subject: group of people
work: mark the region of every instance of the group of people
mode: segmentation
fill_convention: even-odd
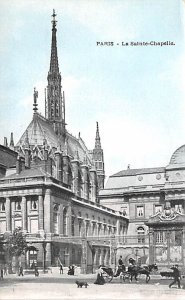
[[[68,270],[67,274],[70,275],[74,275],[75,271],[75,266],[74,265],[70,265],[68,268]],[[63,264],[60,262],[59,270],[60,274],[63,274],[63,270],[64,272],[63,268]]]

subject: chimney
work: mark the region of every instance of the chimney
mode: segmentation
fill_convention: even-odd
[[[20,174],[21,170],[21,159],[19,155],[17,156],[16,167],[16,174]]]
[[[25,167],[30,168],[30,150],[27,148],[25,148]]]
[[[4,137],[4,146],[7,147],[8,147],[7,137]]]
[[[20,158],[21,164],[21,171],[25,170],[25,158],[23,157]]]
[[[10,146],[10,149],[14,150],[14,143],[13,136],[13,132],[11,132],[10,143],[9,148]]]

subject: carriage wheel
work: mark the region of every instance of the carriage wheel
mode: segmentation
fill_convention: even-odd
[[[106,274],[108,273],[103,273],[103,277],[106,283],[111,282],[113,278],[113,276],[111,275]]]
[[[150,280],[150,275],[146,276],[146,282],[147,284]]]

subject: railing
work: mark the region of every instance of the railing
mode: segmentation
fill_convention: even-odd
[[[91,242],[95,245],[100,245],[98,244],[105,245],[109,245],[113,244],[119,247],[120,246],[130,246],[147,247],[149,246],[149,237],[148,235],[144,235],[124,236],[120,235],[98,236],[64,236],[59,234],[59,235],[52,234],[50,238],[51,238],[51,241],[55,242],[59,242],[76,243],[78,244],[82,242],[82,240],[87,240],[85,241]],[[41,235],[36,233],[30,234],[32,233],[27,233],[26,236],[28,240],[35,239],[35,238],[39,238],[43,239]]]

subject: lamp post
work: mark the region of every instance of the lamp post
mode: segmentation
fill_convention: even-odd
[[[135,250],[136,254],[135,252],[136,258],[136,265],[138,261],[137,262],[138,258],[137,260],[138,256],[138,249]]]
[[[47,253],[46,248],[46,243],[47,245],[45,234],[44,237],[42,244],[43,248],[43,273],[45,273],[46,267],[46,251]]]

